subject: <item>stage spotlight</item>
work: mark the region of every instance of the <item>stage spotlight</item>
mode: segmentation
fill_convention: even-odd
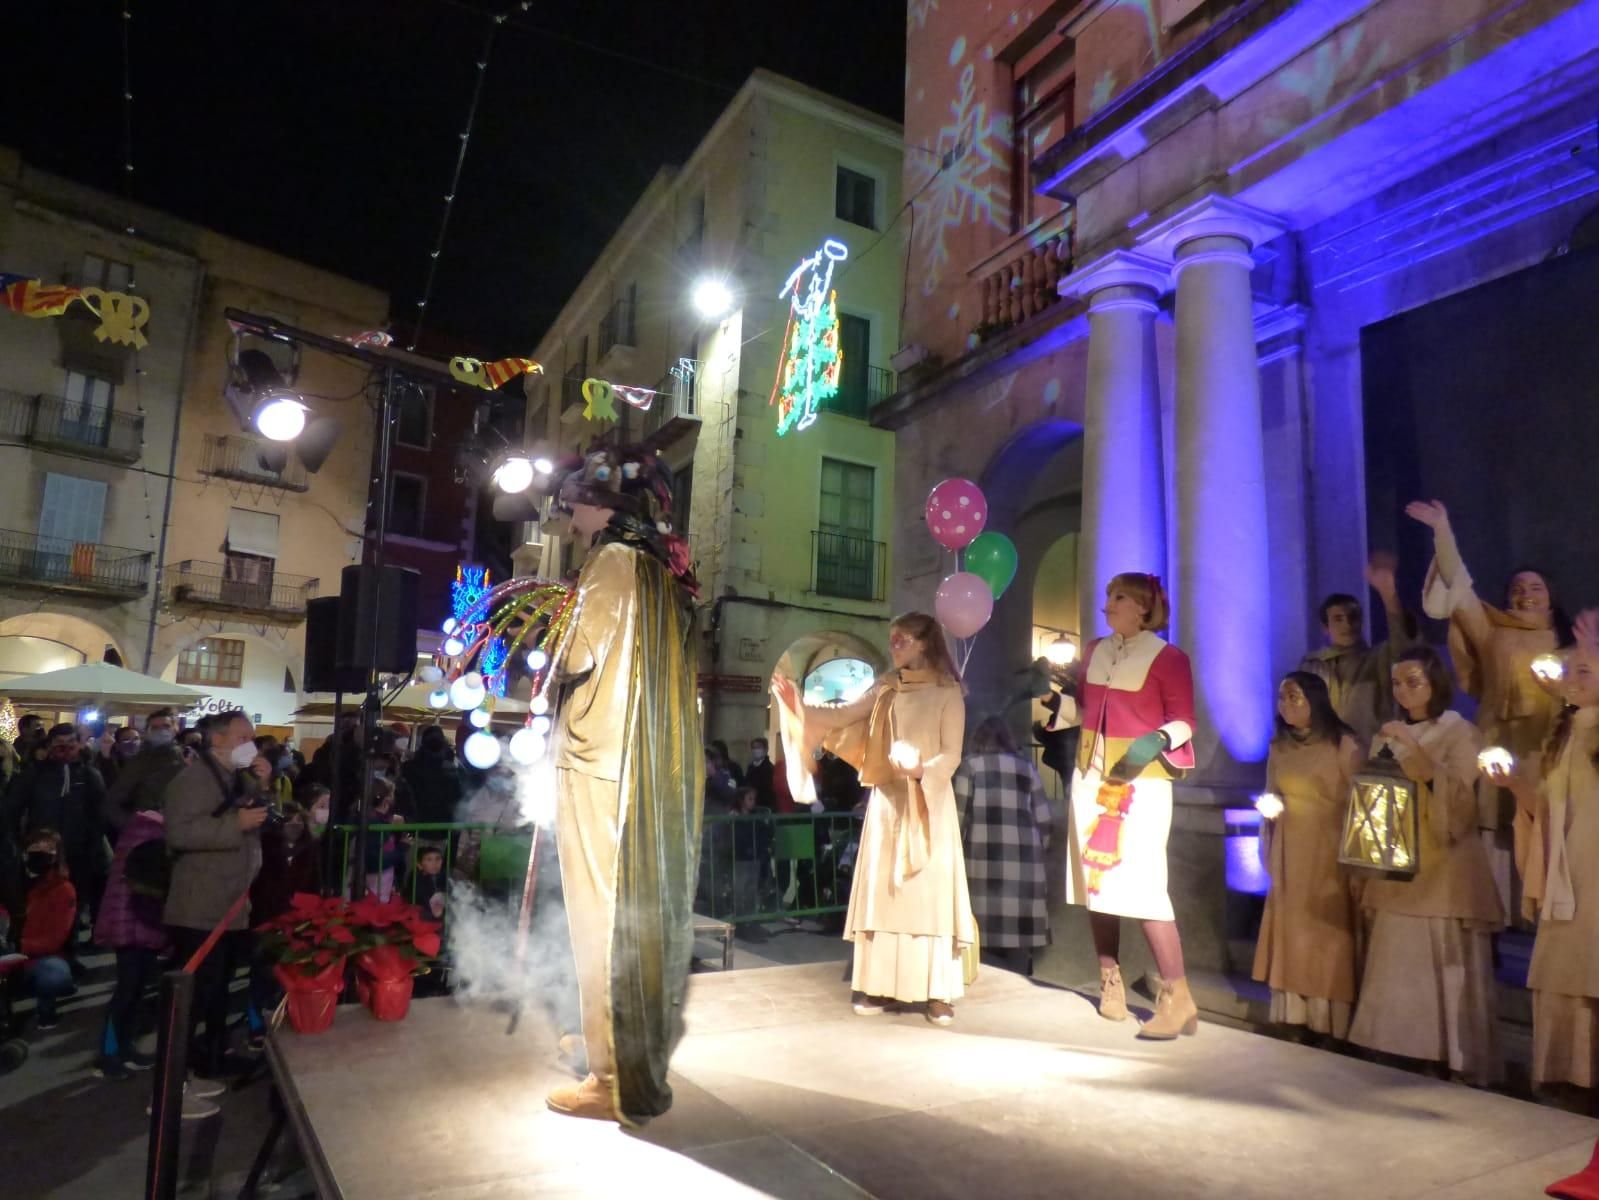
[[[506,457],[493,471],[492,480],[502,493],[519,494],[526,491],[534,481],[536,471],[535,464],[527,456],[517,454]]]
[[[268,439],[281,442],[292,441],[305,430],[307,407],[297,394],[283,390],[274,390],[262,398],[253,415],[253,421],[257,430]]]
[[[532,464],[534,469],[537,474],[544,476],[552,474],[554,470],[554,464],[552,460],[547,457],[540,457],[534,458]]]
[[[342,430],[341,422],[331,417],[319,417],[309,421],[295,442],[296,453],[309,473],[316,475],[331,454]]]
[[[734,297],[731,289],[723,279],[708,276],[702,278],[695,284],[691,296],[692,303],[698,315],[708,320],[716,320],[726,315],[733,307]]]
[[[463,753],[468,763],[475,768],[485,770],[494,767],[500,760],[502,750],[499,740],[492,734],[481,730],[470,735],[463,744]]]
[[[529,765],[537,761],[544,755],[546,748],[546,738],[532,728],[525,727],[514,734],[510,739],[509,748],[512,759],[522,765]]]

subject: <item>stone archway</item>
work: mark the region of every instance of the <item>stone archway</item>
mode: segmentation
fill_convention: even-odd
[[[825,629],[807,633],[796,639],[778,658],[776,670],[802,683],[818,668],[831,661],[842,659],[854,659],[867,663],[874,673],[879,673],[889,665],[881,649],[860,636],[840,630]]]
[[[127,666],[127,653],[116,636],[95,622],[67,613],[34,612],[10,617],[0,622],[0,677],[30,675],[103,660],[107,647],[112,648]]]

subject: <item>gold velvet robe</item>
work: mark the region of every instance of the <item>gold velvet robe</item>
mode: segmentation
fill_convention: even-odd
[[[557,735],[558,822],[563,882],[584,1011],[584,1029],[591,1069],[611,1081],[616,1108],[629,1123],[640,1123],[669,1109],[668,1062],[682,1031],[682,1013],[693,943],[693,912],[703,791],[703,745],[696,702],[691,619],[681,590],[666,567],[651,554],[618,541],[592,549],[578,578],[579,607],[561,665],[563,675],[579,677],[562,704]]]

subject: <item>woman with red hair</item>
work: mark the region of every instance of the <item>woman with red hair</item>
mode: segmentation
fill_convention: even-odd
[[[1188,656],[1156,635],[1167,626],[1170,605],[1157,575],[1124,572],[1108,583],[1104,615],[1112,633],[1089,644],[1078,669],[1074,715],[1063,700],[1061,718],[1080,722],[1081,737],[1071,786],[1067,902],[1087,906],[1101,975],[1100,1016],[1122,1021],[1129,1016],[1119,965],[1120,922],[1123,916],[1141,921],[1161,978],[1155,1016],[1140,1027],[1139,1038],[1165,1040],[1197,1032],[1197,1009],[1188,987],[1179,935],[1167,889],[1166,848],[1172,813],[1171,780],[1193,765],[1194,710],[1192,674]]]

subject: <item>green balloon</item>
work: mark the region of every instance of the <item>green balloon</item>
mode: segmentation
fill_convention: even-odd
[[[1006,535],[992,531],[987,531],[978,535],[964,551],[963,569],[977,576],[987,583],[996,599],[1002,595],[1014,579],[1019,564],[1015,546]]]

